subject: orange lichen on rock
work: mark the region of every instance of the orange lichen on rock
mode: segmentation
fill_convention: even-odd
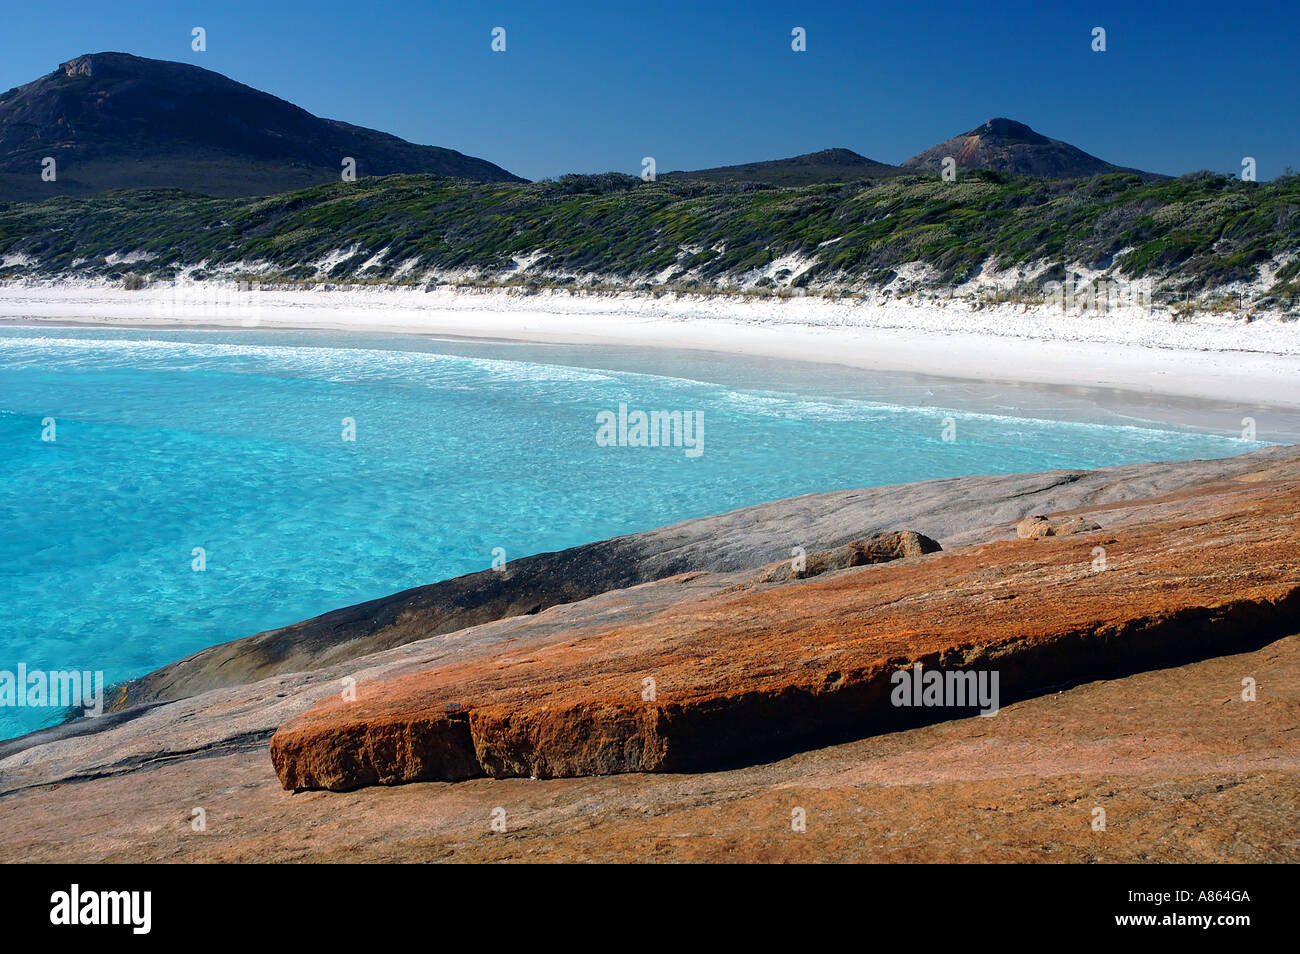
[[[634,623],[576,631],[571,639],[522,648],[505,645],[492,655],[357,687],[355,700],[329,697],[280,727],[271,741],[271,760],[285,789],[347,789],[377,783],[515,776],[556,777],[633,772],[697,770],[764,753],[784,751],[846,733],[864,734],[915,720],[918,713],[891,705],[891,676],[907,667],[996,671],[1006,696],[1023,695],[1056,684],[1252,648],[1268,635],[1300,622],[1300,547],[1294,530],[1300,483],[1260,481],[1210,493],[1168,498],[1159,518],[1113,530],[985,544],[782,582],[775,566],[724,592],[691,597]]]

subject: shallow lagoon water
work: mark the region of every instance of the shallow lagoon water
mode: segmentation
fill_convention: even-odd
[[[1222,409],[1223,430],[1213,434],[1142,420],[1141,409],[1107,410],[1084,394],[987,386],[684,353],[443,340],[399,336],[264,330],[215,331],[7,326],[0,332],[0,669],[101,669],[109,682],[142,674],[199,649],[387,593],[488,567],[497,547],[510,559],[799,494],[965,474],[1014,472],[1237,454],[1261,445],[1239,439],[1240,411]],[[601,447],[596,442],[598,412],[629,409],[703,412],[703,453],[693,459],[680,447]],[[57,721],[56,710],[0,708],[0,739]],[[206,569],[194,570],[195,548],[203,548]],[[355,422],[355,440],[344,440],[345,418]],[[50,417],[56,440],[41,440]]]

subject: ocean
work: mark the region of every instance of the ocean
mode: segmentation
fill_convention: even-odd
[[[1193,431],[1104,410],[1077,393],[957,385],[919,377],[791,366],[713,355],[283,330],[145,330],[9,325],[0,336],[0,669],[102,671],[108,683],[139,675],[211,645],[506,560],[799,494],[967,474],[1019,472],[1237,454],[1264,445],[1242,439],[1230,414],[1218,434]],[[58,721],[57,709],[0,706],[0,739]]]

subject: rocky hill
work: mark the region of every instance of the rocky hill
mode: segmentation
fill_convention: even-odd
[[[845,182],[898,175],[906,171],[899,167],[869,159],[848,149],[834,148],[784,159],[765,161],[690,171],[676,171],[667,173],[660,178],[671,180],[710,182],[737,182],[764,183],[779,186],[796,186],[822,183]]]
[[[56,194],[88,194],[123,188],[172,188],[214,196],[265,195],[339,180],[344,157],[355,158],[357,176],[403,173],[430,173],[490,182],[524,181],[489,162],[448,149],[415,144],[381,132],[315,116],[290,103],[204,68],[113,51],[77,56],[45,76],[0,95],[0,201],[40,199]],[[55,158],[55,181],[41,180],[43,158]]]
[[[989,169],[1014,175],[1027,175],[1051,178],[1073,178],[1120,172],[1134,173],[1146,178],[1163,178],[1157,175],[1114,165],[1065,142],[1044,136],[1024,124],[1005,118],[993,118],[976,128],[938,144],[904,161],[901,166],[908,169],[940,172],[945,157],[953,157],[957,169]]]

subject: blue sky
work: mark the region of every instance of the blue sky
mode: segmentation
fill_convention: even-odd
[[[528,178],[615,169],[639,174],[641,157],[654,155],[660,172],[783,157],[840,145],[881,161],[896,162],[994,116],[1008,116],[1118,164],[1175,174],[1201,168],[1238,173],[1243,155],[1256,157],[1260,179],[1300,164],[1300,3],[1265,0],[1243,4],[1188,2],[1058,3],[1053,0],[974,4],[940,0],[876,2],[552,2],[491,3],[229,0],[204,4],[159,0],[46,4],[0,0],[0,90],[30,81],[76,55],[108,49],[194,63],[280,96],[315,113],[484,157]],[[807,30],[807,52],[793,53],[789,36],[796,25]],[[193,26],[207,29],[207,52],[189,48]],[[507,51],[492,53],[490,31],[506,28]],[[1107,52],[1091,51],[1091,30],[1107,29]]]

